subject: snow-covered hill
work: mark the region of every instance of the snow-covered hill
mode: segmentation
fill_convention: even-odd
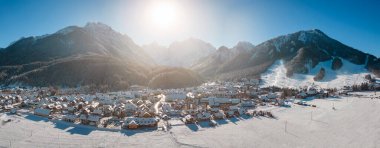
[[[338,70],[331,70],[332,60],[324,61],[326,62],[321,62],[313,68],[309,67],[310,70],[308,74],[295,74],[291,77],[286,77],[286,69],[283,60],[278,60],[270,67],[269,67],[267,71],[261,75],[262,82],[262,86],[268,86],[291,87],[296,88],[301,87],[308,86],[314,83],[319,86],[325,88],[340,88],[344,86],[349,85],[359,84],[366,81],[364,76],[370,73],[365,67],[364,65],[357,65],[350,62],[346,60],[342,60],[343,66]],[[313,81],[314,76],[318,73],[321,68],[324,68],[326,72],[324,78],[320,81]]]

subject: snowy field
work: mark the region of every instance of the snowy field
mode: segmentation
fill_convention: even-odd
[[[349,62],[343,59],[343,65],[340,69],[335,71],[331,69],[332,60],[322,62],[317,65],[312,69],[310,65],[308,68],[310,70],[308,74],[295,74],[290,78],[286,77],[286,69],[284,64],[282,60],[277,61],[270,67],[269,67],[267,71],[261,75],[263,82],[262,86],[272,86],[287,87],[292,86],[296,88],[300,87],[309,86],[313,83],[323,88],[341,88],[347,85],[351,86],[355,84],[360,84],[366,81],[364,76],[370,73],[365,69],[364,65],[356,65]],[[316,82],[313,79],[314,77],[319,71],[323,67],[326,72],[324,79],[320,81]]]
[[[234,118],[227,120],[217,121],[220,125],[215,128],[209,127],[206,122],[199,125],[184,125],[177,121],[173,121],[173,127],[167,132],[156,130],[141,130],[109,131],[102,131],[93,129],[86,126],[78,127],[72,127],[66,124],[60,123],[54,123],[42,118],[31,115],[23,117],[17,116],[9,116],[13,121],[0,126],[0,147],[115,147],[228,147],[334,147],[380,147],[380,99],[371,99],[373,92],[356,93],[364,96],[360,97],[344,97],[337,99],[329,99],[321,100],[319,99],[309,100],[307,104],[313,104],[318,106],[316,108],[312,107],[293,105],[289,108],[268,107],[278,119],[258,118]],[[335,106],[335,110],[331,109]]]

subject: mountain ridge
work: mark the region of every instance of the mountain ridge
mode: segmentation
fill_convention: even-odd
[[[350,47],[336,40],[331,38],[321,31],[317,29],[309,30],[300,31],[276,37],[261,43],[257,45],[247,53],[235,56],[222,62],[216,62],[215,56],[220,53],[217,52],[201,61],[191,68],[196,71],[197,71],[204,76],[213,79],[219,79],[221,75],[227,75],[230,73],[238,73],[239,70],[242,73],[246,73],[238,77],[257,77],[262,73],[272,64],[277,60],[281,59],[285,61],[287,72],[287,76],[291,77],[295,73],[302,73],[306,74],[310,69],[306,67],[310,63],[312,67],[321,62],[332,59],[336,57],[348,60],[348,61],[358,65],[363,65],[370,71],[379,76],[378,72],[380,68],[379,63],[380,60],[376,57],[372,55]],[[228,78],[236,78],[233,74]],[[209,63],[216,63],[219,65],[213,64]]]
[[[0,52],[0,83],[3,85],[18,84],[34,86],[66,86],[71,87],[95,85],[99,87],[106,87],[113,90],[126,89],[132,85],[147,85],[150,80],[157,75],[165,75],[165,73],[156,73],[157,65],[150,56],[145,53],[141,47],[134,43],[132,39],[115,31],[110,27],[101,23],[88,23],[83,27],[71,26],[61,29],[54,33],[42,36],[21,38]],[[188,87],[202,82],[202,79],[194,75],[185,75],[190,72],[182,69],[174,69],[167,67],[168,70],[176,71],[167,79],[185,79],[180,76],[186,76],[195,83],[186,83],[172,82],[169,84],[161,84],[167,88],[178,87]],[[154,86],[159,88],[161,83]]]
[[[5,84],[13,84],[17,83],[36,86],[53,86],[60,85],[73,87],[78,86],[94,85],[101,86],[105,85],[113,89],[124,89],[136,84],[149,86],[155,88],[171,88],[195,86],[206,80],[229,80],[243,78],[259,78],[272,66],[282,59],[287,78],[294,78],[294,75],[304,74],[306,75],[315,74],[315,67],[324,62],[326,74],[339,74],[343,72],[335,73],[331,71],[339,71],[341,67],[345,67],[344,63],[349,63],[360,66],[380,77],[380,58],[348,46],[328,36],[318,29],[300,31],[276,37],[256,45],[243,41],[239,42],[231,48],[222,46],[217,49],[207,42],[193,38],[174,42],[167,47],[154,43],[140,47],[131,38],[116,31],[103,23],[87,23],[84,27],[68,26],[53,33],[40,36],[24,37],[14,42],[4,49],[0,49],[0,83]],[[314,81],[326,81],[321,73]],[[331,60],[331,65],[326,67],[326,62]],[[363,68],[355,68],[361,70]]]

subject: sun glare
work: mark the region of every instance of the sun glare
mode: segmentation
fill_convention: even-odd
[[[169,1],[161,1],[161,2],[153,4],[151,8],[150,9],[150,14],[152,25],[154,25],[159,28],[163,29],[167,29],[175,26],[178,22],[178,14],[179,12],[178,7],[175,2]]]

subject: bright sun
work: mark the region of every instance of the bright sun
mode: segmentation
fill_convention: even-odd
[[[178,21],[178,12],[179,14],[178,6],[172,1],[162,1],[159,3],[154,3],[150,9],[150,18],[153,24],[162,29],[167,29],[175,26]]]

